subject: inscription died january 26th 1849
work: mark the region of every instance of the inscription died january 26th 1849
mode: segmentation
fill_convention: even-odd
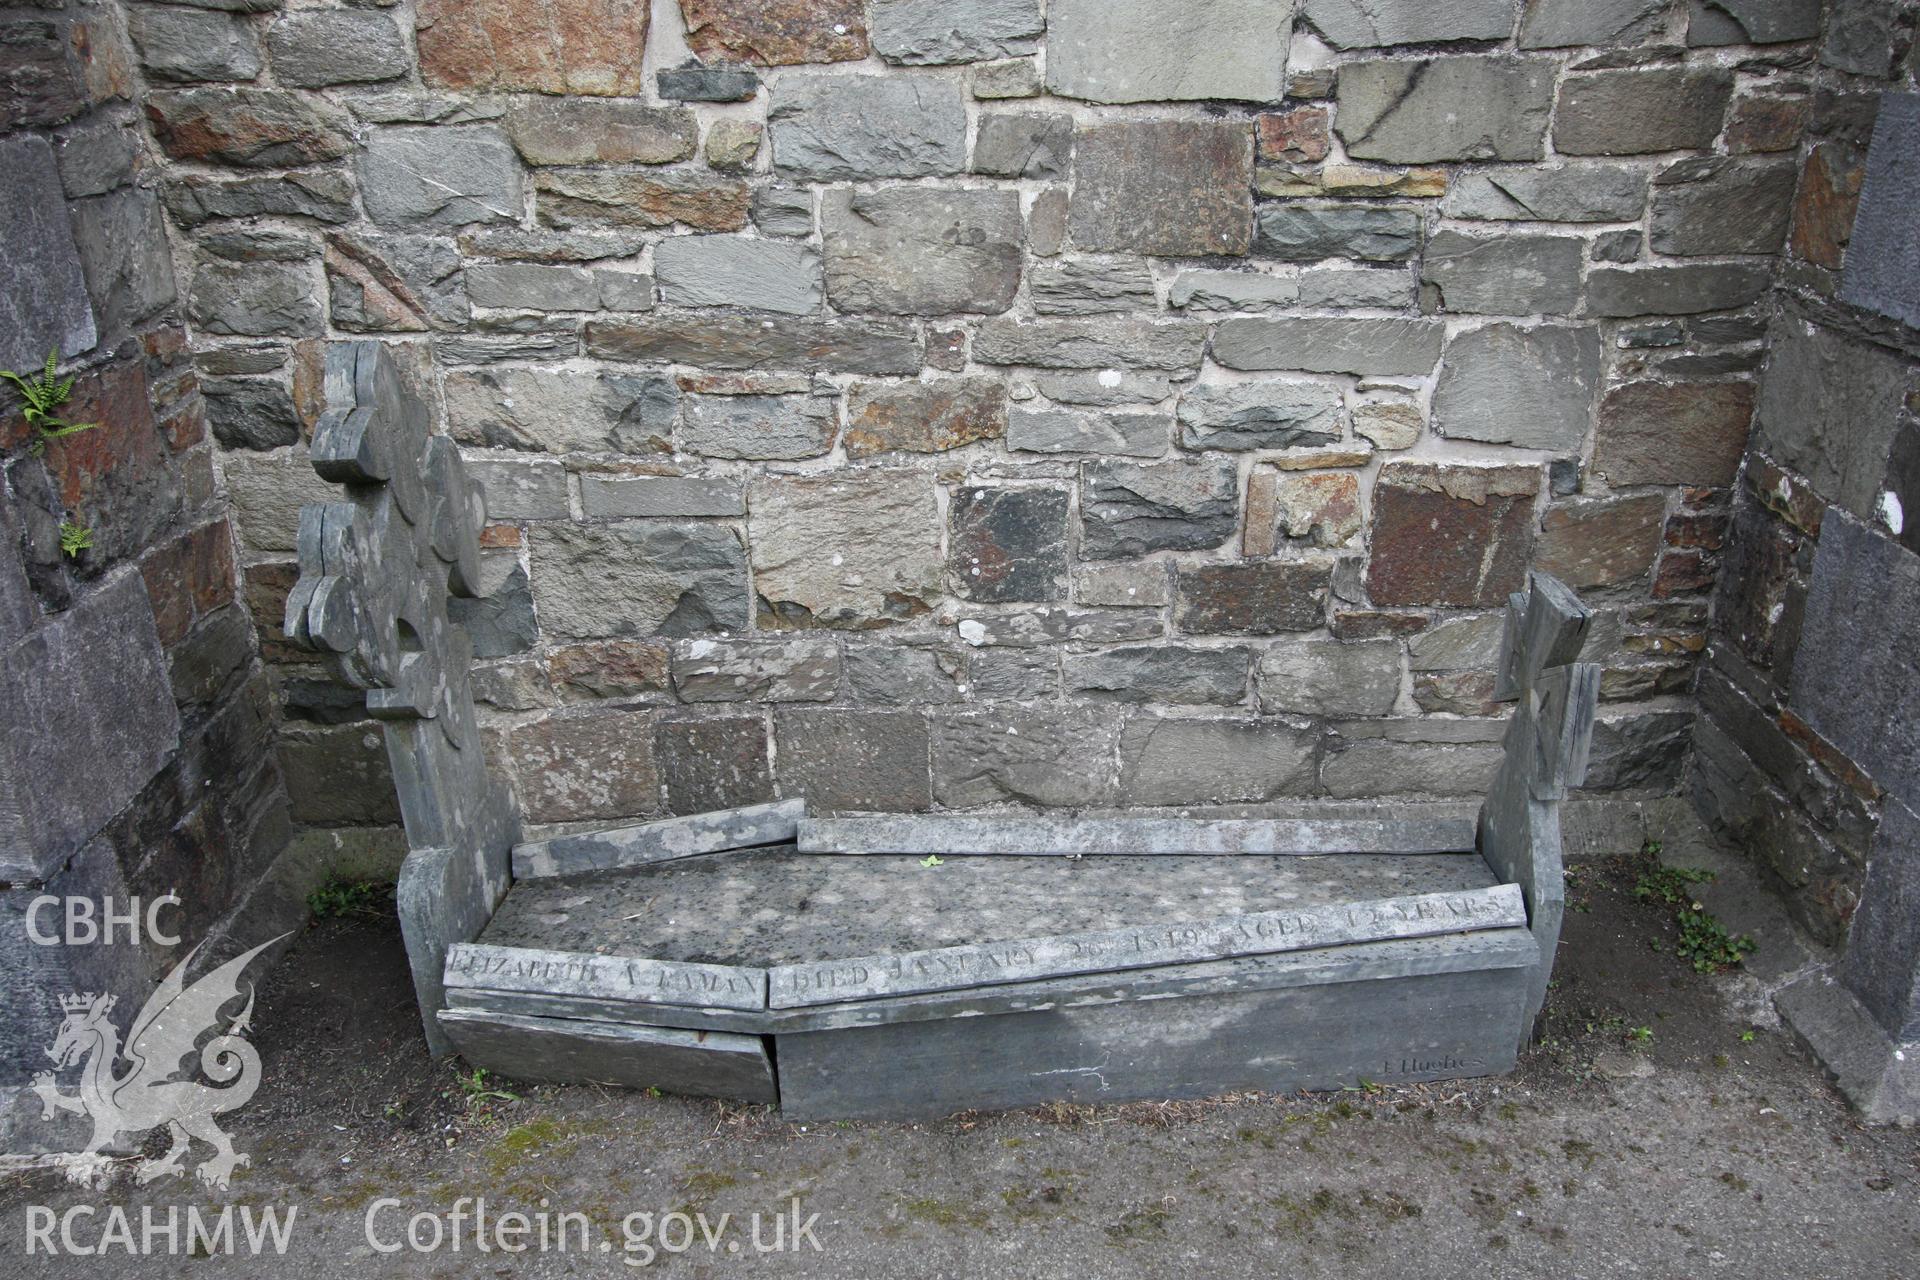
[[[1373,941],[1526,925],[1525,910],[1518,887],[1510,884],[1474,891],[1418,895],[1351,904],[1246,915],[1196,923],[1085,932],[1043,938],[775,967],[768,972],[771,1007],[786,1008],[1015,982],[1069,974],[1141,968]]]
[[[762,969],[461,943],[448,953],[448,985],[600,998],[614,1001],[755,1010],[766,1008],[767,976]]]

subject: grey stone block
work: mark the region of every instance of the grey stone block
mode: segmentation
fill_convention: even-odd
[[[917,811],[930,807],[929,730],[920,710],[869,710],[791,707],[776,711],[775,726],[780,788],[784,794],[804,796],[810,812]]]
[[[1263,712],[1339,716],[1379,717],[1391,714],[1401,689],[1401,655],[1398,641],[1382,639],[1365,641],[1301,640],[1276,642],[1259,657],[1258,672],[1260,703]]]
[[[485,490],[488,514],[494,518],[512,520],[543,520],[564,518],[569,514],[568,487],[565,468],[555,460],[468,456],[465,460],[466,472],[481,483]]]
[[[526,652],[538,641],[539,633],[531,591],[525,570],[516,564],[498,587],[487,596],[474,599],[450,599],[447,606],[449,619],[466,629],[476,658],[504,657]]]
[[[1344,750],[1329,755],[1321,768],[1321,781],[1326,793],[1338,799],[1412,794],[1467,796],[1484,794],[1501,760],[1498,747],[1470,744],[1430,743],[1405,743],[1374,739],[1352,742]]]
[[[1907,363],[1886,349],[1830,329],[1814,327],[1795,317],[1784,317],[1776,324],[1773,350],[1760,389],[1753,442],[1776,462],[1806,477],[1819,494],[1863,519],[1871,517],[1880,489],[1909,374]]]
[[[631,477],[582,474],[580,484],[583,513],[589,518],[683,518],[745,516],[746,512],[744,489],[739,479],[719,477]]]
[[[505,129],[522,158],[534,166],[570,165],[595,166],[622,164],[657,165],[687,159],[693,154],[698,140],[698,125],[693,113],[684,108],[656,107],[633,101],[612,101],[602,98],[533,97],[516,99],[504,115]]]
[[[321,309],[315,297],[317,282],[312,272],[294,264],[206,262],[197,267],[188,301],[188,315],[204,332],[222,335],[263,336],[301,336],[317,334],[322,326]]]
[[[1249,651],[1242,647],[1204,648],[1173,646],[1118,647],[1088,654],[1070,654],[1065,658],[1064,675],[1067,690],[1095,702],[1130,702],[1198,706],[1234,706],[1244,701],[1248,683]]]
[[[133,129],[112,120],[105,120],[77,126],[55,140],[63,189],[70,199],[102,194],[130,182],[134,175],[136,157]]]
[[[1154,464],[1096,461],[1083,465],[1081,481],[1082,556],[1087,559],[1120,559],[1160,550],[1197,550],[1221,545],[1237,530],[1238,482],[1234,464],[1227,459],[1195,460]]]
[[[330,169],[318,169],[278,176],[228,179],[183,175],[168,182],[165,199],[169,214],[183,227],[191,229],[213,219],[279,215],[310,217],[319,222],[334,224],[349,222],[355,216],[354,185],[344,172]]]
[[[1298,278],[1301,306],[1322,308],[1375,307],[1391,309],[1407,309],[1414,305],[1417,285],[1412,273],[1406,269],[1386,268],[1367,268],[1329,265],[1303,269]]]
[[[984,364],[1029,364],[1061,369],[1170,370],[1197,370],[1206,342],[1205,325],[1184,321],[1155,323],[1141,319],[1046,319],[1029,322],[1003,318],[985,321],[975,332],[972,348],[974,359]]]
[[[337,327],[357,331],[417,331],[466,327],[471,317],[464,260],[452,243],[439,237],[340,231],[327,237],[326,269],[331,317]]]
[[[864,629],[924,613],[938,595],[944,562],[940,550],[940,523],[931,474],[903,469],[877,469],[803,476],[760,476],[750,485],[749,517],[754,576],[762,626],[840,626]]]
[[[827,636],[780,640],[692,639],[675,644],[672,669],[675,692],[685,702],[758,702],[831,701],[837,693],[841,671],[839,646],[833,637]]]
[[[217,440],[227,448],[266,450],[296,443],[301,435],[301,420],[287,388],[279,380],[250,378],[206,379],[199,384],[207,409],[208,422]]]
[[[1123,609],[1106,610],[1051,607],[961,618],[954,629],[962,641],[976,648],[1051,646],[1069,642],[1100,644],[1160,638],[1163,629],[1156,615],[1137,610]]]
[[[1649,243],[1654,252],[1676,256],[1778,253],[1786,236],[1799,168],[1793,160],[1740,160],[1702,157],[1680,161],[1661,171],[1653,180]]]
[[[99,332],[107,334],[132,328],[174,302],[177,295],[171,254],[158,201],[152,192],[141,188],[124,188],[104,195],[74,202],[71,208],[72,226]]]
[[[595,310],[599,304],[600,289],[594,273],[583,267],[521,263],[472,264],[464,272],[468,294],[474,305],[489,307],[555,311]]]
[[[1259,381],[1194,385],[1180,397],[1177,413],[1183,447],[1193,450],[1262,450],[1320,446],[1336,442],[1341,436],[1342,401],[1337,388],[1304,380],[1268,379]]]
[[[788,72],[774,88],[768,114],[776,171],[822,182],[885,177],[914,177],[959,173],[965,168],[967,119],[960,93],[956,85],[928,79],[863,77],[824,72]]]
[[[594,997],[613,1004],[676,1004],[696,1008],[755,1010],[767,1007],[766,975],[764,969],[716,964],[695,963],[462,942],[449,949],[446,965],[449,986],[481,986],[496,990]]]
[[[406,75],[411,68],[409,49],[396,23],[383,13],[347,11],[302,11],[279,17],[268,30],[267,40],[276,79],[282,84],[305,88],[387,80]]]
[[[1109,801],[1115,781],[1113,767],[1119,732],[1118,713],[1105,707],[1076,707],[1035,710],[999,707],[932,711],[931,744],[934,796],[943,805],[955,809],[1010,801],[1043,806],[1091,805]]]
[[[802,800],[792,799],[662,820],[598,832],[517,844],[513,850],[513,875],[523,879],[567,875],[643,865],[706,854],[790,842],[795,838],[798,822],[807,812]]]
[[[677,438],[681,450],[709,457],[733,459],[794,459],[822,455],[831,448],[837,426],[835,404],[831,398],[802,395],[753,395],[731,396],[694,396],[687,398],[684,416]]]
[[[1085,315],[1153,308],[1157,301],[1152,274],[1143,260],[1075,258],[1036,262],[1029,279],[1029,295],[1037,312],[1052,315]]]
[[[681,396],[671,379],[634,374],[500,367],[450,370],[442,380],[449,433],[463,444],[556,453],[587,452],[644,454],[664,451],[670,442]]]
[[[1435,428],[1446,436],[1543,449],[1577,450],[1590,427],[1600,374],[1600,340],[1592,327],[1539,326],[1529,329],[1507,324],[1494,324],[1456,336],[1449,344],[1434,396],[1433,417]]]
[[[1874,0],[1837,0],[1826,22],[1820,57],[1823,64],[1861,76],[1884,79],[1891,71],[1895,38],[1896,14]]]
[[[1817,971],[1785,987],[1773,999],[1784,1020],[1821,1061],[1842,1093],[1857,1107],[1869,1123],[1911,1126],[1920,1119],[1920,1066],[1916,1066],[1916,1045],[1897,1043],[1882,1030],[1856,998],[1829,973]]]
[[[745,551],[736,532],[719,526],[623,523],[585,526],[546,522],[533,527],[533,586],[544,628],[551,635],[585,639],[656,634],[676,636],[745,628],[749,616]]]
[[[587,322],[582,332],[586,353],[603,359],[653,364],[680,363],[706,366],[715,370],[795,370],[881,374],[917,374],[922,367],[923,347],[913,327],[894,322],[830,318],[674,315]]]
[[[764,235],[806,237],[812,235],[814,223],[812,188],[761,187],[754,191],[751,201],[751,216],[754,226]]]
[[[1867,876],[1838,975],[1893,1040],[1904,1042],[1920,1041],[1920,819],[1905,803],[1886,802],[1868,864]]]
[[[874,0],[869,32],[871,45],[884,61],[897,64],[928,65],[961,63],[1033,53],[1044,26],[1038,0]]]
[[[867,190],[829,190],[823,197],[821,216],[828,294],[837,310],[910,315],[936,315],[959,311],[991,314],[1007,310],[1019,285],[1022,227],[1017,193],[1011,191],[959,190],[898,186]]]
[[[1554,127],[1554,146],[1562,155],[1626,155],[1709,147],[1719,132],[1734,87],[1731,70],[1674,66],[1609,70],[1569,75],[1561,86]]]
[[[1043,397],[1058,404],[1104,406],[1153,404],[1166,400],[1172,393],[1171,381],[1163,374],[1136,374],[1115,369],[1092,373],[1037,373],[1034,383]]]
[[[128,29],[140,54],[141,67],[155,80],[175,82],[244,81],[258,77],[263,65],[259,40],[251,27],[241,19],[219,12],[143,5],[128,13]]]
[[[1648,177],[1644,170],[1624,165],[1571,164],[1554,167],[1532,166],[1491,167],[1457,174],[1440,206],[1448,217],[1483,220],[1532,220],[1566,222],[1621,222],[1638,220],[1647,205]]]
[[[1151,413],[1088,413],[1063,410],[1037,410],[1017,407],[1010,411],[1006,436],[1007,447],[1015,452],[1070,453],[1133,457],[1160,457],[1168,452],[1173,421],[1170,415]]]
[[[992,112],[979,116],[970,169],[976,173],[1009,178],[1064,178],[1070,165],[1074,125],[1072,117],[1064,112],[1036,113]]]
[[[1841,299],[1916,326],[1920,324],[1920,235],[1911,216],[1920,181],[1920,94],[1883,93],[1842,276]]]
[[[1370,261],[1406,261],[1419,253],[1422,220],[1414,209],[1388,206],[1275,204],[1262,206],[1258,211],[1255,253],[1291,261],[1311,262],[1327,258],[1352,258]]]
[[[1300,16],[1335,47],[1344,49],[1467,40],[1503,40],[1513,33],[1512,7],[1501,0],[1304,0]]]
[[[849,697],[856,702],[889,705],[958,702],[965,664],[958,655],[944,648],[900,648],[883,642],[875,645],[855,645],[845,653],[846,686]]]
[[[1066,856],[1263,855],[1319,856],[1345,853],[1426,854],[1474,851],[1476,834],[1472,818],[1428,817],[1384,819],[1332,815],[1273,819],[1030,816],[1026,815],[826,818],[802,818],[796,844],[801,852],[850,854]],[[1138,721],[1164,726],[1223,727],[1242,733],[1256,721],[1165,720],[1143,715]]]
[[[1687,42],[1694,46],[1714,46],[1776,43],[1811,38],[1819,33],[1821,6],[1819,0],[1690,0]]]
[[[1352,157],[1404,164],[1450,160],[1538,160],[1543,153],[1545,131],[1552,106],[1555,65],[1550,59],[1501,56],[1461,55],[1422,61],[1364,61],[1343,65],[1338,76],[1336,129]]]
[[[733,306],[795,314],[818,312],[824,297],[820,257],[809,246],[735,236],[692,236],[664,238],[654,248],[654,267],[664,303],[685,306]]]
[[[1770,285],[1770,273],[1764,265],[1744,263],[1661,265],[1638,268],[1595,268],[1588,274],[1588,312],[1596,317],[1625,317],[1647,315],[1686,315],[1734,309],[1756,301]]]
[[[95,346],[97,334],[80,254],[75,242],[51,148],[43,138],[25,135],[0,141],[0,166],[10,176],[0,191],[0,215],[8,229],[9,251],[0,261],[0,367],[23,371],[39,368],[51,349],[65,356],[77,355]]]
[[[443,227],[495,221],[514,222],[521,216],[523,177],[514,149],[501,130],[488,124],[436,127],[391,126],[374,129],[359,160],[360,184],[369,218],[382,225]]]
[[[1572,237],[1520,236],[1477,237],[1443,229],[1430,239],[1423,262],[1422,282],[1438,288],[1442,309],[1451,312],[1510,315],[1567,315],[1580,305],[1583,241]]]
[[[10,881],[44,881],[140,792],[179,747],[179,720],[147,593],[139,575],[128,571],[6,649],[0,692],[0,718],[8,727],[5,768],[0,771],[0,874]]]
[[[697,102],[740,102],[752,100],[757,94],[760,82],[757,72],[749,66],[706,66],[690,62],[679,67],[658,70],[656,78],[659,96],[666,100]]]
[[[1286,307],[1300,300],[1301,289],[1298,279],[1261,272],[1199,269],[1181,271],[1169,290],[1169,306],[1192,311],[1274,310]]]
[[[1660,32],[1671,7],[1666,0],[1528,0],[1521,22],[1517,44],[1523,49],[1559,48],[1586,45],[1634,45]]]
[[[1368,375],[1427,375],[1440,357],[1444,325],[1431,320],[1287,317],[1270,319],[1228,319],[1216,328],[1212,348],[1214,360],[1229,368],[1249,370],[1287,370]]]
[[[1143,0],[1061,0],[1048,6],[1047,88],[1060,96],[1115,103],[1210,99],[1268,102],[1281,99],[1291,26],[1289,8],[1251,0],[1225,0],[1209,5],[1203,22],[1187,13]]]

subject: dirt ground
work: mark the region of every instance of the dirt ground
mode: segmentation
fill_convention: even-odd
[[[1760,989],[1767,939],[1746,970],[1703,976],[1677,957],[1673,913],[1635,898],[1638,862],[1624,858],[1577,868],[1556,984],[1539,1041],[1511,1078],[1318,1095],[956,1117],[917,1126],[789,1124],[763,1109],[640,1094],[472,1078],[458,1062],[432,1064],[420,1040],[397,929],[380,917],[316,923],[262,987],[255,1024],[265,1084],[230,1126],[252,1161],[224,1195],[175,1178],[136,1188],[126,1169],[104,1191],[66,1185],[56,1173],[17,1174],[0,1186],[0,1275],[280,1277],[621,1275],[643,1268],[676,1275],[1168,1277],[1553,1276],[1920,1277],[1920,1132],[1859,1127],[1812,1059],[1769,1017]],[[75,1226],[75,1243],[98,1244],[109,1206],[213,1209],[226,1204],[295,1209],[285,1255],[143,1258],[26,1256],[31,1215],[94,1206]],[[462,1197],[484,1197],[487,1215],[577,1212],[564,1250],[476,1253],[473,1228],[447,1225]],[[444,1232],[437,1252],[405,1247],[409,1218],[423,1212]]]

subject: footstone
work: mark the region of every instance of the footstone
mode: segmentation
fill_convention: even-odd
[[[1526,916],[1517,886],[1505,885],[1488,889],[1361,901],[1343,905],[1225,917],[1205,921],[1066,934],[1025,940],[856,957],[774,967],[767,971],[769,1007],[784,1008],[1014,982],[1081,973],[1192,963],[1250,955],[1524,925]]]
[[[488,1069],[513,1079],[568,1084],[606,1085],[771,1104],[777,1102],[773,1068],[764,1039],[759,1036],[621,1024],[575,1018],[553,1018],[449,1008],[439,1013],[440,1024],[457,1049],[470,1061],[488,1063]]]
[[[1462,819],[1308,819],[1052,818],[1036,817],[891,816],[866,818],[806,818],[798,823],[797,846],[802,852],[823,854],[982,855],[1222,855],[1431,854],[1470,851],[1475,844],[1473,822]]]
[[[513,851],[514,874],[521,879],[612,869],[729,850],[791,842],[805,810],[804,800],[795,799],[652,822],[603,832],[518,844]]]

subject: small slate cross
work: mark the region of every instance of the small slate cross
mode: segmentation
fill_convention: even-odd
[[[1591,625],[1592,613],[1567,586],[1547,574],[1531,573],[1528,591],[1510,595],[1494,692],[1496,699],[1519,702],[1505,742],[1510,760],[1520,763],[1531,795],[1538,800],[1558,800],[1585,778],[1598,696],[1600,667],[1576,661]]]

